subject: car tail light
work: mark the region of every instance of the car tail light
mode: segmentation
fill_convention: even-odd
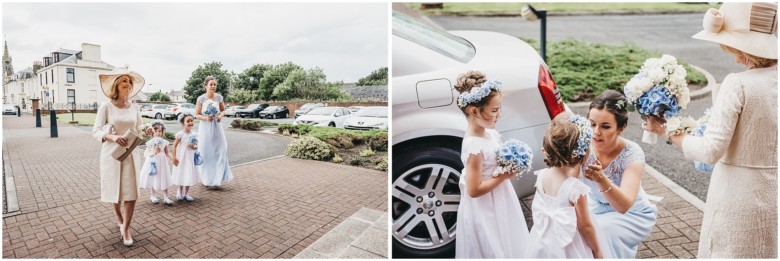
[[[538,87],[547,110],[550,117],[552,119],[560,113],[565,110],[562,98],[559,91],[557,90],[557,86],[550,72],[544,63],[545,62],[541,62],[539,68]]]
[[[176,107],[175,106],[172,110],[174,111],[172,112],[176,112],[178,108]]]

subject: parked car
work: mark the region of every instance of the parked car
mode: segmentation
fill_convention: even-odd
[[[350,110],[353,114],[366,107],[367,106],[351,106],[346,109]]]
[[[228,117],[236,117],[236,111],[241,109],[245,109],[247,107],[243,106],[228,106],[225,110],[225,116]]]
[[[164,116],[163,116],[166,110],[170,105],[166,104],[157,104],[146,108],[147,109],[142,109],[141,114],[142,117],[152,118],[159,119],[163,119]]]
[[[355,113],[350,118],[346,119],[343,125],[345,129],[364,130],[370,130],[374,129],[387,130],[388,128],[388,106],[376,106],[374,107],[364,107]]]
[[[289,111],[287,107],[283,105],[279,106],[270,106],[259,112],[259,117],[262,118],[270,118],[274,119],[281,118],[288,118],[289,116]]]
[[[351,116],[351,112],[345,108],[341,107],[331,107],[318,107],[311,110],[305,114],[300,116],[294,120],[293,125],[302,124],[318,126],[325,126],[342,128],[345,120]]]
[[[307,103],[296,110],[295,109],[294,118],[298,118],[301,115],[305,114],[309,111],[315,108],[319,107],[323,107],[326,105],[322,103]]]
[[[163,115],[165,119],[178,119],[178,117],[181,113],[185,112],[189,112],[194,114],[195,106],[194,104],[188,103],[174,103],[172,107],[168,107]]]
[[[265,103],[261,104],[252,104],[248,106],[248,107],[244,109],[236,110],[236,116],[243,118],[248,117],[254,118],[259,117],[259,112],[269,106],[269,104]]]
[[[464,165],[461,160],[461,144],[467,125],[467,119],[457,105],[458,93],[453,87],[459,75],[471,70],[478,70],[486,74],[489,79],[496,79],[503,82],[502,120],[498,121],[496,128],[504,140],[512,138],[525,142],[534,150],[533,169],[545,168],[541,151],[543,136],[552,118],[567,109],[546,64],[532,47],[516,37],[488,31],[446,31],[431,27],[409,16],[394,11],[392,19],[393,42],[392,95],[393,122],[392,133],[392,202],[390,211],[393,222],[391,228],[393,257],[454,257],[457,215],[461,192],[458,185]],[[518,198],[534,193],[535,174],[525,174],[519,179],[511,179]]]
[[[12,104],[4,104],[3,107],[3,115],[8,114],[15,115],[17,114],[17,110],[15,106]]]

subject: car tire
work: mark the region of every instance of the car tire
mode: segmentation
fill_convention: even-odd
[[[275,114],[273,114],[272,117],[272,119],[277,119],[277,115]]]
[[[285,117],[283,118],[289,118],[289,113],[285,113]]]
[[[419,144],[418,146],[400,151],[394,157],[393,166],[392,203],[390,211],[393,222],[391,228],[393,257],[436,258],[452,258],[455,254],[455,238],[449,236],[454,234],[457,221],[457,210],[460,199],[460,189],[458,185],[463,165],[460,159],[460,153],[454,147],[446,147],[435,144]],[[432,232],[439,238],[431,240],[428,228],[430,223],[438,231]],[[442,201],[441,206],[434,207],[427,205],[430,200]],[[434,216],[429,216],[425,211],[434,211]],[[429,197],[429,192],[433,192],[435,197]],[[418,203],[418,198],[422,198],[424,202]],[[432,188],[432,191],[426,191],[426,187]],[[445,229],[438,228],[443,224]]]
[[[336,126],[334,122],[331,122],[327,125],[330,127],[335,127]]]
[[[156,114],[155,115],[155,119],[158,119],[159,120],[163,118],[162,114],[158,113]]]

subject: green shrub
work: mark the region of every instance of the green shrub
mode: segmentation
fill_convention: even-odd
[[[284,135],[289,135],[293,133],[292,129],[294,125],[290,124],[282,123],[277,126],[277,130]]]
[[[373,156],[376,153],[370,148],[363,150],[360,152],[360,156],[367,157]]]
[[[361,166],[367,163],[369,161],[365,158],[360,156],[354,156],[350,158],[348,162],[350,165],[357,166]]]
[[[244,120],[236,119],[235,119],[231,122],[230,126],[235,129],[237,129],[242,128],[242,127]]]
[[[372,150],[379,151],[387,151],[388,147],[388,141],[387,132],[384,132],[368,140],[368,145]]]
[[[633,44],[613,45],[594,43],[570,39],[562,41],[548,42],[547,47],[547,64],[562,96],[566,102],[579,101],[589,101],[608,89],[615,90],[622,93],[624,85],[637,73],[647,58],[662,57],[660,52],[650,51]],[[687,81],[691,84],[707,84],[706,76],[678,59],[678,63],[684,66],[687,72]],[[533,46],[538,51],[540,46],[536,40],[520,38]]]
[[[376,170],[385,171],[387,171],[388,166],[387,159],[385,158],[378,163],[377,164],[375,167]]]
[[[261,127],[262,127],[260,122],[256,121],[246,120],[242,127],[243,128],[249,130],[256,131],[261,129]]]
[[[260,121],[255,121],[259,123],[261,127],[276,126],[280,125],[279,124],[274,122],[259,120]]]
[[[308,159],[319,160],[324,161],[330,159],[332,155],[330,145],[318,139],[313,137],[304,136],[290,143],[287,147],[285,151],[285,155],[293,158]]]
[[[338,154],[334,154],[334,157],[332,158],[332,162],[337,163],[342,163],[344,161]]]
[[[285,133],[285,131],[291,135],[294,134],[305,134],[309,133],[312,129],[312,127],[313,126],[300,124],[296,125],[288,124],[282,123],[284,124],[279,124],[278,123],[277,128],[280,133]],[[269,125],[267,126],[271,126],[273,125]]]

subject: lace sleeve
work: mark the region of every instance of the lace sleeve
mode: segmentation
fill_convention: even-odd
[[[574,181],[571,187],[569,194],[569,201],[572,203],[576,204],[580,197],[583,196],[587,195],[591,190],[588,186],[578,179],[572,178]]]
[[[626,152],[626,154],[623,163],[625,164],[622,169],[624,169],[629,165],[635,162],[638,162],[645,163],[645,155],[641,147],[637,144],[633,143]]]
[[[481,153],[482,153],[484,157],[485,152],[482,150],[484,150],[484,146],[477,140],[476,139],[468,138],[469,139],[464,139],[464,142],[462,146],[461,158],[464,163],[467,161],[470,155],[477,155]]]

